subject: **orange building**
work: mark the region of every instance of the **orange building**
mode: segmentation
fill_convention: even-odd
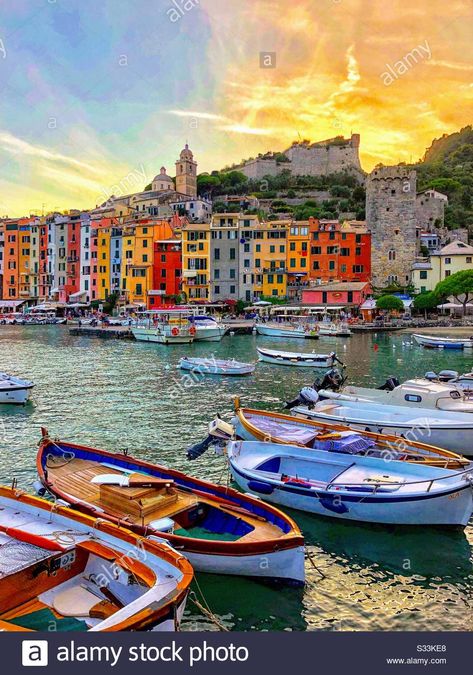
[[[338,221],[320,220],[309,218],[310,242],[310,278],[321,282],[342,281],[369,281],[371,273],[371,234],[367,229],[364,221],[346,221],[342,224]]]

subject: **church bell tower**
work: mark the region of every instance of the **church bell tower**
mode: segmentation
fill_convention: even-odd
[[[180,152],[180,157],[176,162],[176,191],[187,195],[191,197],[197,197],[197,162],[194,161],[193,154],[186,143],[185,148]]]

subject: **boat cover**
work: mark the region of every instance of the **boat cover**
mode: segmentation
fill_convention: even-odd
[[[313,441],[317,435],[318,431],[309,428],[305,428],[300,425],[283,422],[263,417],[249,415],[247,419],[261,431],[270,437],[272,436],[280,438],[288,442],[294,442],[306,445]]]

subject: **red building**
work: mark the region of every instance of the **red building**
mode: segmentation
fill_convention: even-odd
[[[338,282],[325,284],[308,289],[302,290],[302,303],[305,305],[324,306],[332,308],[346,309],[348,311],[359,308],[363,303],[371,294],[372,290],[369,282]]]
[[[80,254],[81,232],[81,214],[71,214],[70,220],[67,224],[67,252],[66,275],[66,280],[65,291],[66,299],[69,299],[69,296],[76,293],[80,290]]]
[[[371,276],[371,234],[367,229],[364,221],[347,221],[342,224],[338,221],[318,220],[310,217],[309,221],[310,243],[310,278],[324,282],[339,281],[369,281]]]
[[[177,296],[180,294],[182,275],[182,248],[180,239],[167,239],[154,241],[153,272],[153,289],[148,292],[148,309],[156,308],[168,303],[172,296]]]

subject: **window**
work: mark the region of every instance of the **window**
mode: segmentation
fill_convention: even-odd
[[[280,245],[279,249],[280,253],[284,253],[285,251],[285,247],[284,245]]]
[[[325,304],[327,303],[327,293],[328,292],[324,291],[322,293],[322,303]]]
[[[143,241],[143,248],[147,248],[148,246],[148,241],[149,240],[145,239]]]
[[[358,274],[362,273],[364,270],[364,266],[360,265],[353,265],[352,269],[353,273]]]
[[[261,261],[258,257],[256,260],[255,258],[255,267],[260,268],[261,266]]]
[[[284,281],[283,276],[284,275],[277,275],[277,283],[279,284],[283,284]]]
[[[321,255],[322,251],[321,247],[319,246],[312,246],[311,249],[311,254],[314,255]]]
[[[236,249],[234,248],[230,248],[230,260],[235,260],[236,258]]]
[[[317,232],[313,232],[312,235],[312,237],[314,241],[319,239],[319,233]]]
[[[335,232],[330,232],[329,235],[329,240],[335,240]]]
[[[136,285],[136,295],[142,295],[142,284],[140,283]]]
[[[329,270],[335,270],[335,261],[331,260],[330,262],[329,260]]]
[[[290,267],[292,268],[296,267],[296,260],[295,258],[291,258],[290,261]]]
[[[352,291],[348,291],[347,294],[347,302],[349,303],[353,303],[353,293]]]
[[[257,252],[261,252],[261,244],[256,244],[255,247],[255,251]]]
[[[472,258],[471,256],[467,256],[466,259],[466,263],[471,264],[472,262]]]
[[[231,285],[230,288],[230,294],[235,294],[236,290],[236,289],[235,285]]]
[[[396,253],[394,249],[390,249],[388,253],[388,260],[391,261],[395,261],[396,259]]]
[[[220,278],[220,271],[219,269],[215,269],[214,272],[214,278],[217,280],[221,279]]]
[[[245,268],[249,268],[250,266],[250,259],[244,259],[244,266]]]
[[[340,255],[343,257],[349,257],[350,255],[350,248],[346,248],[346,247],[340,249]]]
[[[451,259],[450,257],[446,257],[445,259],[445,263],[446,265],[451,264]]]
[[[215,294],[220,294],[220,286],[216,285],[215,288]]]
[[[162,269],[161,272],[161,278],[165,278],[166,276],[166,269]]]
[[[275,247],[276,246],[272,245],[270,247],[270,253],[275,253]]]
[[[273,274],[269,274],[268,277],[268,283],[272,284],[273,282],[274,284],[274,276]]]
[[[236,277],[236,273],[234,268],[231,268],[229,272],[230,272],[230,279],[235,279]]]
[[[215,248],[214,251],[214,259],[216,260],[220,260],[220,250],[219,248]]]
[[[244,246],[244,252],[250,252],[250,245],[249,243],[245,243]]]
[[[362,238],[361,234],[356,234],[356,235],[355,239],[356,243],[361,243],[362,239]]]
[[[449,277],[451,275],[451,271],[450,270],[446,270],[448,271],[445,271],[445,277]]]
[[[148,263],[148,256],[147,254],[143,254],[142,258],[142,262],[146,263],[147,261]]]
[[[346,264],[342,264],[340,269],[342,274],[347,272],[347,268]]]
[[[300,264],[301,268],[305,268],[306,266],[306,258],[302,258],[300,261]]]
[[[278,296],[278,291],[277,289],[273,289],[272,291],[272,295],[274,296]]]
[[[294,242],[290,242],[290,251],[295,251],[296,249],[296,243]]]
[[[327,249],[327,254],[331,255],[336,254],[337,254],[338,250],[338,247],[336,246],[328,246]]]
[[[313,270],[319,270],[320,268],[319,262],[318,261],[314,261],[312,266]]]
[[[420,279],[426,280],[428,278],[428,274],[427,271],[423,270],[421,270],[419,275]]]

